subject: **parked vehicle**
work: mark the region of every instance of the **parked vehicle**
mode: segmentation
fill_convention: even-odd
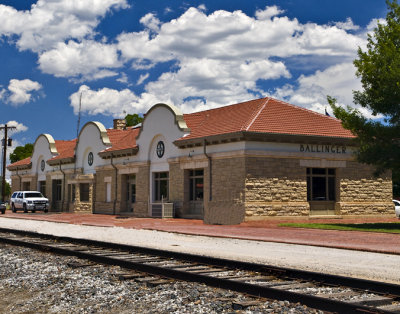
[[[396,216],[400,219],[400,201],[396,200],[393,200],[393,202],[395,206],[395,212]]]
[[[29,211],[35,212],[37,210],[43,210],[45,213],[48,212],[49,204],[49,200],[43,196],[40,192],[34,191],[17,191],[12,194],[10,201],[10,205],[13,213],[20,209],[22,209],[25,213]]]
[[[1,201],[0,202],[0,210],[2,214],[5,214],[6,208],[6,203]]]

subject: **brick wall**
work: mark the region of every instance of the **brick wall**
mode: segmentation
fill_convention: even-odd
[[[136,175],[136,202],[134,205],[134,215],[138,217],[149,217],[148,211],[149,191],[149,178],[150,172],[149,174],[150,169],[148,165],[139,167],[139,171]]]
[[[185,170],[181,169],[179,163],[169,163],[169,202],[174,202],[175,213],[177,217],[181,216],[184,211],[185,195],[185,187],[188,188],[187,184],[185,184]]]
[[[235,158],[213,159],[212,162],[212,200],[208,202],[208,206],[205,206],[204,213],[204,222],[210,224],[236,224],[242,222],[244,218],[244,214],[245,210],[244,206],[245,196],[245,157],[233,157]]]
[[[96,173],[96,199],[94,203],[95,207],[94,212],[98,213],[113,214],[113,209],[115,194],[115,187],[116,183],[115,176],[115,170],[111,169],[112,170],[98,170]],[[106,177],[111,177],[111,202],[106,202],[106,184],[104,181]],[[118,194],[117,196],[117,202],[118,200]],[[118,188],[121,189],[121,187]]]

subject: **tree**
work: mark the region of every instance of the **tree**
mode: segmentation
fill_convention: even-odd
[[[13,153],[10,154],[10,159],[11,163],[24,159],[31,156],[33,151],[33,144],[32,144],[29,143],[24,146],[19,146],[14,149]]]
[[[127,114],[125,118],[126,122],[126,126],[134,126],[142,122],[143,121],[143,117],[141,117],[137,114]]]
[[[336,117],[341,120],[344,128],[349,129],[356,137],[358,148],[357,157],[358,161],[375,166],[377,176],[385,170],[392,170],[394,182],[400,182],[400,50],[400,7],[396,0],[387,1],[388,12],[386,18],[386,23],[379,23],[372,35],[368,35],[367,51],[358,48],[358,57],[354,62],[356,69],[356,76],[361,79],[362,91],[353,91],[354,103],[370,110],[376,119],[369,119],[362,115],[360,111],[351,107],[343,108],[337,105],[335,99],[328,96],[328,100]]]
[[[6,189],[5,187],[5,195],[6,197],[11,195],[11,187],[9,183],[7,181],[5,184]],[[0,176],[0,191],[2,191],[2,176]]]

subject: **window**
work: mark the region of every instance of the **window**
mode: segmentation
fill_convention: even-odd
[[[307,201],[335,201],[336,197],[336,189],[335,185],[336,180],[335,175],[335,169],[331,168],[307,168]]]
[[[199,201],[203,200],[204,190],[204,173],[203,169],[200,169],[196,170],[190,170],[189,175],[189,183],[190,191],[189,200],[192,201]]]
[[[167,172],[157,172],[159,173],[154,173],[154,201],[168,200],[168,191],[169,173]]]
[[[83,202],[89,202],[89,183],[80,183],[79,187],[80,189],[80,201]]]
[[[107,182],[105,183],[106,195],[106,202],[111,202],[111,182]]]
[[[39,190],[45,197],[46,195],[46,181],[39,181]]]
[[[62,197],[62,180],[58,179],[52,181],[53,201],[61,201]]]

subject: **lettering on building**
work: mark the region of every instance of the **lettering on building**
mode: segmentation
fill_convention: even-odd
[[[347,150],[346,146],[334,145],[330,145],[310,144],[300,144],[299,150],[300,152],[321,153],[343,154],[346,154]]]

